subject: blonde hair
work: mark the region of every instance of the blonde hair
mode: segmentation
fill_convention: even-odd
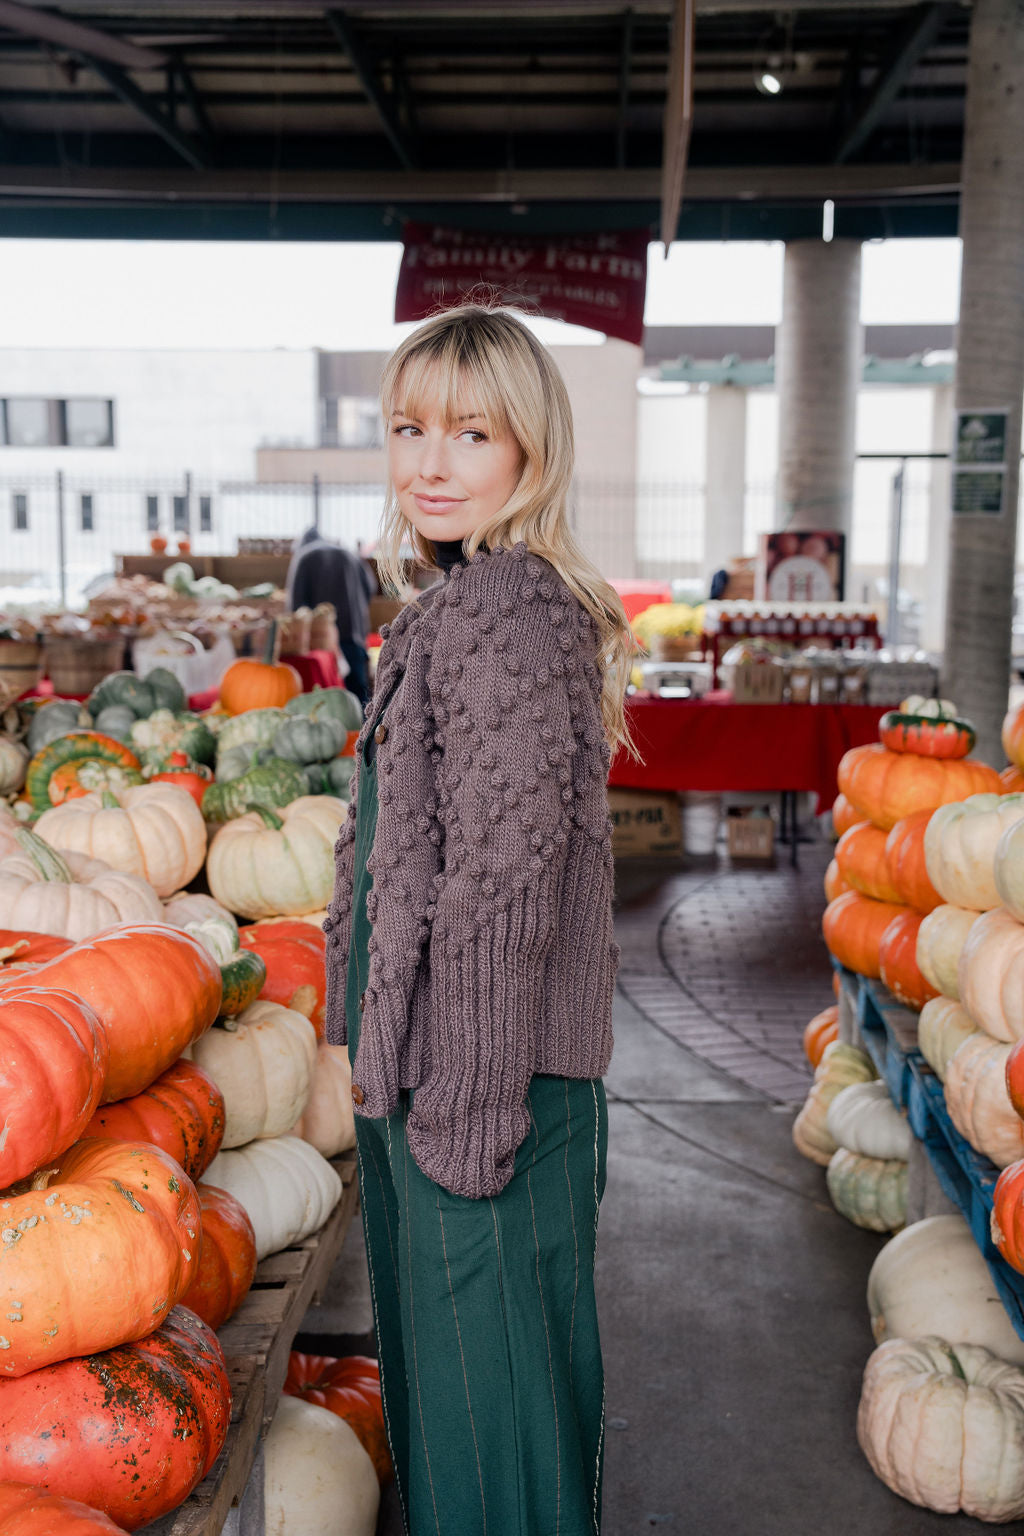
[[[567,507],[574,466],[573,416],[565,384],[552,356],[513,312],[490,304],[468,303],[433,315],[399,345],[386,364],[381,381],[381,405],[386,432],[395,409],[424,418],[435,408],[448,429],[469,402],[500,436],[510,432],[523,452],[518,486],[499,513],[466,536],[462,544],[467,560],[481,548],[510,547],[524,540],[530,551],[546,558],[595,621],[599,642],[598,655],[603,677],[602,720],[610,751],[622,745],[635,760],[640,760],[625,717],[624,700],[636,645],[620,597],[579,548],[570,526]],[[417,562],[434,567],[434,544],[420,534],[402,512],[389,474],[376,559],[383,582],[405,601],[414,596],[400,551],[408,539]]]

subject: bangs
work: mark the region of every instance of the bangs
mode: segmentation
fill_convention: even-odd
[[[496,380],[484,360],[465,344],[471,338],[457,338],[450,334],[437,337],[434,343],[419,348],[406,358],[396,378],[389,398],[382,400],[385,418],[399,411],[422,421],[436,411],[447,431],[458,424],[460,418],[476,414],[484,417],[493,432],[501,436],[510,430],[508,411]]]

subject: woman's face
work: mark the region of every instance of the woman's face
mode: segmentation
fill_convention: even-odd
[[[422,536],[431,541],[461,540],[502,510],[518,485],[522,455],[518,442],[509,432],[499,436],[483,416],[473,413],[473,403],[465,404],[466,418],[446,427],[435,413],[417,420],[396,408],[389,423],[388,448],[391,478],[403,514]]]

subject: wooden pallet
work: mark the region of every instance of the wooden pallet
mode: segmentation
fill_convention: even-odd
[[[287,1373],[291,1345],[308,1310],[327,1283],[357,1206],[356,1160],[354,1152],[332,1161],[343,1182],[342,1198],[321,1230],[301,1243],[268,1257],[259,1264],[251,1291],[236,1314],[217,1333],[226,1355],[232,1391],[231,1422],[225,1446],[207,1477],[178,1509],[145,1527],[148,1536],[218,1536],[233,1505],[237,1504],[246,1486],[259,1444],[274,1416]]]

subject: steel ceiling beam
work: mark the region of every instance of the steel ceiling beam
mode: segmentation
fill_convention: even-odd
[[[415,170],[418,158],[410,141],[398,118],[395,99],[383,89],[373,66],[353,29],[346,13],[333,9],[325,11],[325,18],[340,46],[346,54],[365,94],[377,112],[386,135],[405,170]]]
[[[935,41],[951,8],[943,3],[920,5],[909,15],[898,29],[891,49],[870,89],[855,108],[855,115],[839,142],[835,155],[836,164],[846,163],[864,146],[907,81],[914,68]]]
[[[616,139],[616,165],[622,169],[626,163],[626,138],[632,62],[633,24],[634,14],[631,7],[627,7],[622,17],[622,33],[620,53],[618,124]]]
[[[96,73],[120,99],[146,121],[161,138],[194,170],[205,170],[207,159],[201,147],[193,137],[181,131],[166,113],[119,67],[85,53],[78,53],[82,63]]]
[[[207,147],[215,136],[203,101],[190,71],[182,60],[178,58],[173,66],[183,91],[184,97],[192,114],[199,136]]]
[[[661,218],[660,237],[667,253],[678,225],[693,120],[696,0],[675,0],[670,40],[667,94],[664,118],[661,188]]]
[[[12,0],[0,0],[0,29],[7,29],[74,53],[85,53],[120,68],[154,70],[162,67],[168,62],[166,53],[138,45],[90,25],[81,25],[54,11],[40,9]]]

